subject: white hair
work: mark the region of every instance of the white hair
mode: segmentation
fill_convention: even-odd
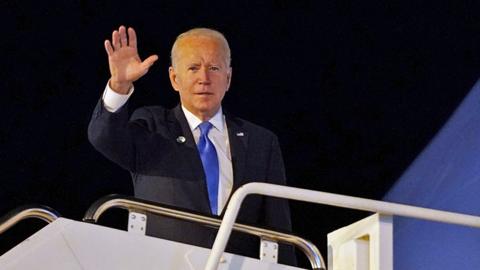
[[[231,54],[229,45],[226,39],[223,34],[216,30],[208,28],[194,28],[179,35],[176,39],[172,47],[171,52],[171,64],[175,69],[178,58],[178,49],[180,41],[187,37],[205,37],[212,38],[218,41],[222,45],[224,52],[225,60],[225,64],[230,68],[231,60]]]

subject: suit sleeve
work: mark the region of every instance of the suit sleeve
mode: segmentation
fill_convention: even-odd
[[[109,159],[124,168],[130,171],[135,171],[135,149],[133,141],[132,128],[129,119],[128,110],[127,106],[123,106],[117,111],[113,113],[106,110],[103,104],[102,100],[100,100],[95,107],[88,129],[88,138],[94,148],[100,152]]]
[[[267,226],[289,232],[293,231],[292,230],[289,204],[287,199],[281,199],[270,197],[265,197],[265,221]],[[285,169],[281,150],[276,136],[274,136],[272,140],[271,152],[267,176],[268,181],[273,184],[286,185]],[[280,245],[279,254],[279,262],[296,266],[296,261],[295,252],[293,246],[287,245]]]

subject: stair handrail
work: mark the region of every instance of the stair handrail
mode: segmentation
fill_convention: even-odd
[[[136,212],[146,212],[198,223],[212,227],[219,228],[222,220],[220,219],[195,213],[179,208],[165,205],[128,196],[113,194],[101,198],[92,204],[86,213],[83,219],[85,222],[96,223],[103,213],[112,208],[119,208]],[[319,270],[326,269],[325,262],[318,248],[311,242],[295,235],[275,231],[271,230],[243,224],[235,223],[233,226],[233,230],[245,233],[273,241],[290,244],[295,246],[305,254],[309,260],[311,265],[314,270]]]
[[[388,215],[392,215],[417,218],[427,220],[480,228],[480,216],[476,216],[408,205],[362,198],[318,191],[265,183],[259,182],[252,182],[242,186],[235,191],[228,204],[219,230],[206,265],[205,270],[213,270],[217,269],[221,257],[225,249],[234,223],[240,210],[241,204],[247,196],[253,194],[320,204],[366,211]]]
[[[61,216],[57,211],[47,206],[41,205],[36,205],[32,204],[30,205],[26,205],[18,207],[10,211],[6,214],[0,218],[0,234],[6,231],[19,222],[26,219],[33,218],[40,219],[48,223],[52,222]]]

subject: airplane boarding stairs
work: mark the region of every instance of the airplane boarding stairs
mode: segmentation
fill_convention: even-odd
[[[39,218],[51,223],[0,257],[0,269],[10,270],[61,269],[103,269],[163,269],[180,270],[201,269],[212,270],[217,269],[242,270],[246,269],[271,270],[281,269],[289,270],[298,268],[277,263],[278,253],[278,242],[288,243],[305,253],[313,269],[326,269],[323,259],[317,248],[310,242],[296,236],[245,225],[234,223],[243,199],[250,194],[259,194],[373,212],[377,214],[328,234],[328,270],[393,270],[393,259],[392,216],[396,215],[456,224],[480,228],[480,217],[341,195],[262,183],[252,183],[239,188],[233,195],[228,206],[223,220],[168,208],[161,205],[129,197],[109,196],[101,199],[92,205],[85,215],[83,222],[62,218],[52,209],[41,207],[20,208],[9,213],[0,220],[0,234],[21,220],[30,217]],[[212,250],[191,245],[145,236],[146,212],[197,222],[207,226],[220,227]],[[260,258],[256,259],[227,253],[224,250],[232,229],[257,236],[261,238]],[[129,232],[113,229],[95,224],[99,217],[110,208],[123,208],[129,211]]]

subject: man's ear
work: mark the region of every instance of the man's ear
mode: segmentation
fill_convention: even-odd
[[[232,68],[230,67],[229,66],[229,70],[227,74],[227,86],[226,91],[228,91],[230,87],[232,75]]]
[[[170,65],[169,70],[169,75],[170,81],[172,86],[175,91],[179,91],[180,89],[180,87],[178,83],[178,77],[172,65],[171,67]]]

